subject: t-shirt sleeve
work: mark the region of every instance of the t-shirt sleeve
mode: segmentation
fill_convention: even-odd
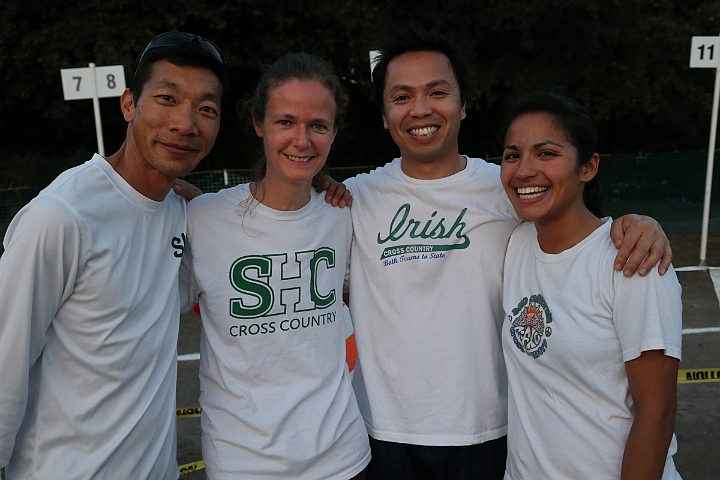
[[[28,396],[29,372],[40,356],[44,348],[47,332],[60,306],[72,293],[82,260],[83,237],[83,224],[65,204],[51,197],[38,197],[20,211],[9,225],[4,241],[5,252],[0,259],[0,369],[3,379],[0,391],[0,403],[3,407],[3,414],[0,418],[0,467],[7,465],[16,437],[24,416]]]
[[[354,235],[354,229],[351,228],[350,245],[348,249],[348,254],[347,261],[345,267],[345,273],[343,289],[343,293],[349,293],[350,268],[350,259],[351,255],[350,252],[352,248],[352,235]],[[343,180],[343,182],[353,196],[357,193],[356,186],[357,188],[357,177],[351,177]]]
[[[182,314],[192,309],[199,299],[199,288],[194,273],[193,264],[192,245],[188,240],[182,257],[179,272],[179,286],[180,308]]]
[[[350,277],[350,265],[349,258],[348,256],[348,260],[346,263],[345,273],[344,277],[343,286],[343,294],[349,293]]]
[[[624,362],[637,358],[645,351],[654,350],[663,350],[665,355],[680,359],[682,342],[682,316],[681,287],[672,266],[664,276],[660,276],[655,267],[651,273],[644,277],[637,275],[626,277],[620,272],[613,272],[614,284],[613,319],[620,342]]]
[[[352,177],[345,179],[342,183],[347,187],[351,194],[354,194],[353,190],[356,186],[356,177]]]

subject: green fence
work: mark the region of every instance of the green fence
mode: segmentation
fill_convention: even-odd
[[[250,170],[217,170],[213,171],[207,171],[188,174],[184,179],[201,189],[204,192],[216,192],[221,189],[252,181],[253,175]],[[336,180],[341,181],[358,174],[370,171],[374,167],[368,166],[362,166],[358,167],[330,168],[330,175]]]
[[[184,179],[206,192],[216,192],[221,189],[231,186],[252,181],[253,173],[249,170],[218,170],[214,171],[197,172],[187,175]],[[21,187],[8,189],[0,189],[0,240],[4,237],[7,228],[12,219],[20,209],[40,192],[41,188],[33,187]],[[370,171],[373,167],[369,166],[337,168],[330,168],[330,175],[335,179],[340,181],[358,174]],[[0,241],[0,256],[4,250]]]
[[[605,200],[605,213],[615,217],[629,212],[649,215],[659,220],[668,234],[687,233],[700,233],[701,227],[707,165],[707,151],[697,151],[695,152],[672,152],[641,155],[613,155],[601,156],[600,169],[600,182]],[[720,168],[715,168],[713,176],[713,188],[711,200],[709,231],[720,234]]]
[[[629,154],[601,155],[600,180],[605,200],[605,213],[614,217],[630,212],[649,215],[659,220],[668,234],[689,233],[700,233],[705,185],[707,152],[703,151],[677,152],[655,153],[641,155]],[[191,173],[185,179],[208,193],[251,180],[251,173],[247,170],[221,170],[205,172]],[[0,191],[0,235],[4,235],[6,228],[16,212],[39,192],[40,188],[15,188]],[[714,172],[709,231],[713,233],[720,233],[720,163]],[[368,171],[373,167],[331,168],[331,176],[340,181],[360,173]]]

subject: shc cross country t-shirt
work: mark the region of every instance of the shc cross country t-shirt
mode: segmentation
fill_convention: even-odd
[[[196,198],[188,204],[188,250],[181,267],[181,300],[186,311],[199,299],[202,321],[200,372],[203,458],[210,479],[330,479],[345,480],[359,473],[371,459],[367,436],[353,392],[345,359],[345,328],[342,309],[342,295],[349,256],[352,228],[349,210],[332,207],[324,202],[324,194],[313,192],[309,204],[296,211],[276,211],[254,201],[246,184]]]

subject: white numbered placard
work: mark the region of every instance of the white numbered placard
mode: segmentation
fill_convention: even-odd
[[[693,36],[691,45],[690,68],[717,68],[718,66],[720,54],[720,37],[698,36]]]
[[[64,99],[69,100],[89,99],[93,98],[93,90],[91,74],[91,70],[89,67],[81,68],[61,69],[61,76],[63,89]],[[121,95],[126,88],[124,70],[123,65],[116,65],[112,66],[103,66],[95,68],[96,85],[98,98],[116,97]]]

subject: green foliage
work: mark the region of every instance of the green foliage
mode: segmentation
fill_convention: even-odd
[[[37,0],[4,0],[0,5],[0,84],[5,95],[0,96],[0,141],[8,153],[30,163],[32,158],[89,158],[95,148],[94,123],[90,101],[63,101],[59,69],[84,66],[91,61],[99,65],[124,64],[129,78],[133,61],[150,38],[161,32],[174,29],[194,32],[214,40],[229,60],[233,82],[230,105],[244,98],[264,66],[288,51],[306,51],[328,59],[345,82],[352,96],[347,133],[337,140],[331,160],[334,165],[382,164],[397,153],[370,99],[368,51],[377,47],[385,36],[395,34],[410,22],[447,33],[466,47],[474,70],[473,85],[461,138],[462,153],[484,156],[499,153],[494,133],[503,110],[521,95],[536,90],[551,90],[576,98],[594,113],[600,125],[602,152],[706,148],[713,80],[712,71],[688,68],[690,39],[695,35],[716,35],[720,29],[720,3],[715,0],[553,0],[417,1],[382,0],[296,0],[292,2],[248,0],[230,2],[192,1],[69,0],[54,2]],[[256,143],[245,135],[230,106],[223,114],[225,124],[214,153],[202,163],[200,169],[248,167]],[[101,100],[107,152],[111,152],[121,144],[126,129],[115,99]],[[1,168],[0,185],[20,181],[17,167]]]

